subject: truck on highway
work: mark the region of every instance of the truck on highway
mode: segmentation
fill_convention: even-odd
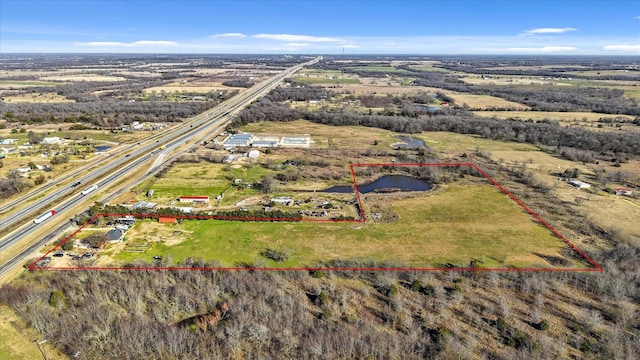
[[[35,224],[39,224],[56,214],[56,212],[55,210],[51,210],[35,218],[33,221]]]
[[[91,185],[91,186],[87,188],[81,192],[81,195],[86,195],[97,189],[97,185]]]

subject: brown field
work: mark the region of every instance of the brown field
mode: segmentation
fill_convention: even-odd
[[[517,71],[524,70],[538,70],[547,69],[560,68],[564,68],[569,67],[565,64],[558,64],[554,65],[530,66],[504,66],[492,67],[478,68],[481,70],[513,70]],[[587,66],[581,65],[570,65],[571,68],[579,69],[588,68]]]
[[[43,94],[37,93],[29,93],[25,94],[21,94],[15,95],[3,96],[2,100],[7,103],[50,103],[71,102],[75,102],[75,100],[69,99],[61,95],[54,93],[47,93]]]
[[[476,135],[470,135],[447,132],[421,132],[423,133],[411,135],[423,140],[427,146],[439,151],[455,153],[473,152],[477,150],[493,152],[496,151],[505,151],[526,152],[537,151],[540,149],[533,145],[524,143],[506,142],[496,140],[486,139]]]
[[[558,83],[553,80],[543,80],[536,77],[527,77],[506,75],[487,75],[487,78],[485,78],[481,75],[473,75],[471,76],[467,76],[462,78],[462,80],[470,84],[479,85],[485,85],[489,84],[496,85],[520,85],[543,84],[570,85],[568,84]]]
[[[97,81],[108,82],[125,81],[127,78],[116,76],[111,76],[94,74],[88,73],[90,74],[70,74],[66,75],[46,76],[40,78],[40,80],[47,81],[72,81],[70,82],[79,81]]]
[[[177,81],[170,84],[148,88],[143,91],[146,93],[150,93],[155,92],[159,93],[163,92],[170,93],[180,93],[184,92],[193,93],[208,93],[212,91],[224,90],[225,91],[236,89],[244,89],[240,88],[230,87],[222,85],[222,82],[192,82],[182,83],[181,81]]]
[[[640,244],[640,227],[637,220],[640,219],[640,201],[628,197],[605,194],[606,195],[596,195],[588,196],[586,200],[578,208],[587,212],[589,220],[608,231],[625,233],[628,238],[637,245]]]
[[[633,120],[635,116],[627,115],[621,115],[603,114],[584,112],[557,112],[535,111],[475,111],[474,114],[479,116],[490,117],[496,117],[500,119],[517,118],[525,120],[529,120],[530,119],[536,121],[547,119],[562,122],[598,122],[600,118],[607,119],[623,118],[627,120]]]
[[[640,76],[640,71],[636,70],[588,70],[584,71],[577,71],[567,72],[564,74],[571,74],[585,76],[616,76],[620,75],[625,76]]]
[[[623,119],[623,121],[630,121],[635,118],[630,115],[622,115],[602,114],[583,112],[554,112],[532,111],[492,111],[474,111],[474,114],[483,117],[494,117],[498,119],[515,119],[539,121],[544,119],[556,121],[562,126],[578,127],[593,131],[603,131],[607,132],[612,131],[618,132],[619,131],[640,132],[640,127],[628,123],[624,124],[609,124],[598,120],[602,119]]]
[[[444,93],[448,95],[455,99],[456,103],[460,105],[466,104],[473,109],[502,108],[508,108],[506,107],[521,109],[523,110],[531,108],[529,106],[519,103],[506,100],[502,98],[488,95],[478,95],[455,93]]]

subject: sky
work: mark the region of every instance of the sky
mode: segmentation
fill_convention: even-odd
[[[60,1],[0,0],[0,53],[229,53],[252,54],[432,54],[621,55],[640,55],[640,0],[535,0],[481,1],[445,0],[381,1],[371,0],[277,1],[133,0],[109,1],[84,0]]]

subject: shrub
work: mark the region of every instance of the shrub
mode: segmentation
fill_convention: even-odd
[[[547,321],[545,320],[543,320],[536,324],[536,328],[539,330],[545,331],[549,329],[549,325]]]
[[[49,298],[49,305],[55,308],[61,308],[66,306],[67,302],[67,298],[65,294],[62,291],[58,290],[54,290],[51,294]]]
[[[327,306],[329,303],[329,297],[327,293],[323,291],[322,290],[320,294],[317,298],[317,301],[318,305],[323,306]]]
[[[288,259],[288,255],[283,251],[276,250],[274,249],[268,248],[262,252],[261,255],[277,262],[283,262],[287,260]]]
[[[69,251],[73,249],[74,247],[73,241],[69,240],[62,245],[62,249],[66,251]]]
[[[391,298],[396,297],[399,291],[398,287],[394,284],[393,284],[391,285],[390,285],[388,290],[387,292],[387,296]]]

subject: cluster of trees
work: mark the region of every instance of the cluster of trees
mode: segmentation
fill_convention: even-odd
[[[233,79],[229,80],[223,82],[222,85],[232,87],[237,87],[248,88],[252,87],[255,83],[249,80],[241,78],[237,79]]]
[[[483,273],[455,272],[437,273],[316,270],[309,272],[283,271],[106,271],[59,272],[54,277],[45,272],[26,273],[20,281],[0,287],[0,303],[9,306],[28,322],[40,336],[45,337],[70,356],[77,354],[82,359],[179,359],[193,357],[226,358],[299,358],[303,359],[382,358],[415,359],[483,356],[500,359],[584,357],[605,358],[636,358],[640,351],[635,335],[640,330],[634,302],[640,301],[638,267],[633,265],[640,253],[637,248],[622,246],[604,254],[606,271],[601,274],[557,273]],[[390,265],[369,261],[343,261],[329,264],[340,267],[368,267]],[[217,266],[192,258],[187,266],[196,268]],[[575,312],[558,312],[566,306],[583,310]],[[550,322],[557,332],[548,331]]]
[[[91,102],[75,103],[13,103],[7,104],[0,101],[0,113],[11,122],[18,122],[27,124],[44,123],[71,123],[80,122],[102,127],[116,127],[136,121],[161,122],[171,122],[178,121],[202,112],[215,105],[216,101],[186,102],[152,101],[136,102],[129,102],[112,99]]]
[[[293,81],[289,79],[286,82],[288,86],[275,88],[268,94],[264,98],[273,102],[292,101],[307,101],[312,100],[331,99],[332,93],[320,87],[306,83]]]
[[[10,172],[8,178],[0,178],[0,199],[6,199],[16,194],[20,193],[34,186],[29,180],[25,179],[20,176],[15,172]]]
[[[240,210],[220,211],[216,212],[216,216],[227,218],[232,218],[238,221],[261,221],[267,219],[271,221],[285,220],[286,221],[296,221],[302,219],[302,215],[295,212],[287,212],[280,210],[265,211],[265,210]]]

